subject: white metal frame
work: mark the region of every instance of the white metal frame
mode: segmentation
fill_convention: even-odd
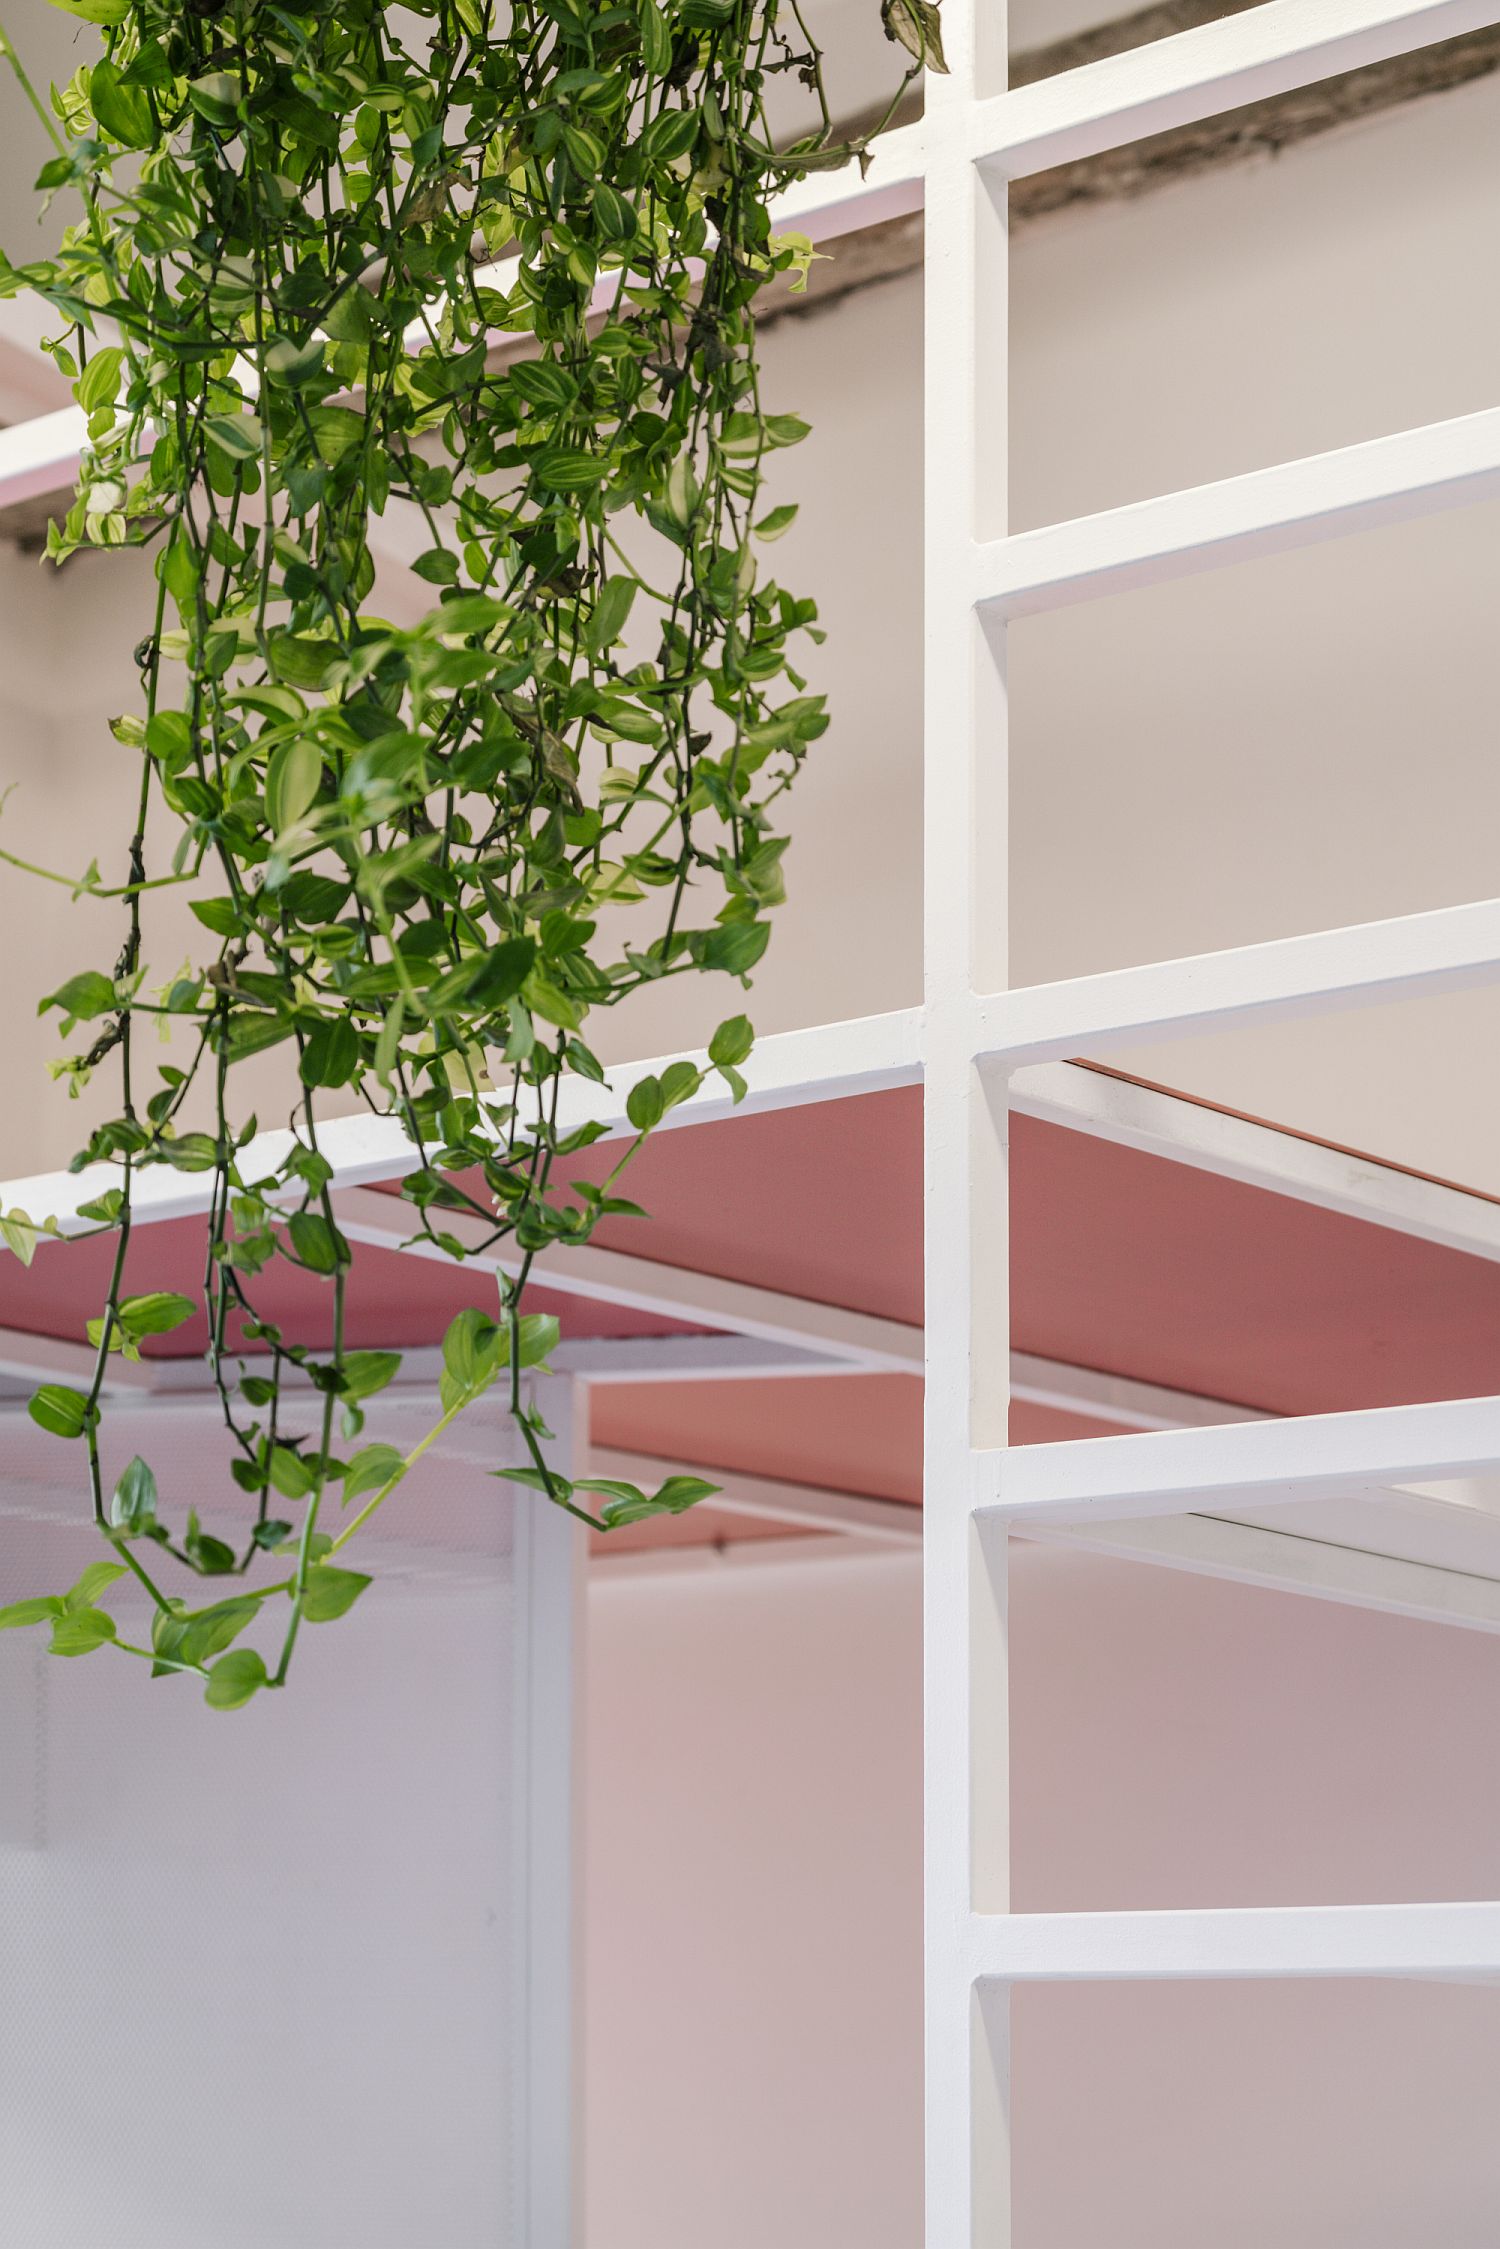
[[[1130,140],[1493,20],[1497,8],[1394,7],[1362,0],[1281,0],[1018,92],[990,93],[985,76],[1002,72],[1003,12],[944,11],[953,77],[930,88],[927,121],[927,870],[928,1426],[926,1472],[928,2249],[999,2249],[1011,2239],[1009,1990],[1018,1981],[1139,1976],[1500,1975],[1500,1907],[1463,1905],[1061,1915],[1010,1914],[1006,1598],[1009,1535],[1026,1527],[1124,1525],[1122,1550],[1188,1560],[1165,1516],[1193,1520],[1192,1566],[1213,1568],[1230,1546],[1244,1575],[1259,1531],[1219,1519],[1237,1509],[1492,1468],[1500,1455],[1500,1400],[1161,1431],[1007,1450],[1006,1138],[1012,1095],[1024,1106],[1057,1058],[1500,979],[1500,901],[1023,989],[986,994],[976,971],[1004,929],[1005,621],[1014,616],[1461,504],[1499,489],[1496,411],[1020,535],[985,540],[981,526],[1004,517],[1005,176]],[[1253,1125],[1199,1117],[1192,1162],[1253,1152]],[[1335,1155],[1303,1148],[1304,1172],[1359,1197]],[[1403,1191],[1420,1228],[1436,1216],[1445,1190],[1410,1180]],[[1096,1081],[1095,1108],[1143,1106]]]
[[[1500,1976],[1500,1904],[1012,1916],[1008,1911],[1006,1561],[1009,1534],[1083,1538],[1135,1556],[1494,1629],[1500,1613],[1492,1581],[1325,1546],[1226,1518],[1237,1506],[1403,1486],[1500,1467],[1500,1399],[1275,1421],[1215,1414],[1078,1370],[1029,1367],[1007,1351],[1006,1134],[1011,1107],[1493,1259],[1500,1255],[1500,1211],[1493,1203],[1144,1088],[1065,1068],[1066,1056],[1500,980],[1500,900],[997,994],[979,986],[977,928],[1004,926],[1005,620],[1021,614],[1471,502],[1500,490],[1500,408],[1013,537],[984,538],[980,527],[1004,518],[1005,183],[1497,21],[1500,0],[1278,0],[1041,83],[1005,91],[1004,8],[944,0],[950,77],[929,82],[925,121],[887,136],[864,178],[817,175],[783,199],[782,220],[822,237],[925,206],[927,531],[926,991],[925,1008],[763,1041],[751,1065],[751,1107],[778,1107],[925,1080],[927,1165],[926,1506],[928,2249],[1003,2249],[1010,2239],[1008,1992],[1014,1982],[1105,1977]],[[912,1370],[922,1339],[912,1330],[599,1253],[581,1287],[726,1330],[745,1372]],[[328,1133],[347,1223],[392,1247],[400,1219],[366,1189],[405,1167],[407,1152],[392,1126],[355,1118]],[[0,432],[0,506],[65,485],[77,460],[78,418],[54,414]],[[859,1501],[733,1478],[746,1511],[895,1544],[906,1527]],[[1140,1433],[1006,1452],[1008,1397],[1032,1394]],[[4,1202],[68,1224],[89,1182],[63,1176],[9,1183]],[[174,1178],[142,1182],[143,1220],[199,1208],[199,1185]],[[620,1131],[631,1070],[569,1098]],[[678,1361],[681,1372],[735,1372],[718,1335]],[[0,1375],[33,1370],[35,1339],[0,1339]],[[670,1375],[680,1339],[636,1351],[634,1371]],[[684,1125],[725,1113],[722,1094],[708,1089],[669,1120]],[[537,2241],[567,2238],[557,2206],[532,2218]]]

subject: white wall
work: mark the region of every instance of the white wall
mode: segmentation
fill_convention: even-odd
[[[920,2238],[920,1589],[917,1563],[900,1557],[644,1579],[595,1574],[590,1615],[588,1972],[589,2249],[914,2248]],[[1020,1546],[1013,1594],[1016,1902],[1023,1910],[1500,1895],[1500,1641],[1098,1558]],[[1500,1992],[1363,1984],[1036,1991],[1016,2005],[1018,2249],[1264,2249],[1489,2249],[1500,2190],[1492,2092],[1500,2072]]]
[[[479,2245],[512,2240],[511,2039],[516,2006],[509,1776],[511,1709],[505,1587],[372,1594],[342,1625],[304,1635],[296,1693],[214,1715],[190,1682],[158,1681],[109,1651],[69,1664],[45,1657],[32,1634],[0,1640],[0,1781],[0,2174],[5,2178],[3,2236],[18,2249],[198,2249],[405,2249],[427,2240]],[[16,1583],[16,1526],[6,1525],[5,1582]]]

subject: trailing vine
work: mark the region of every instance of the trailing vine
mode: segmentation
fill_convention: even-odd
[[[502,1384],[530,1465],[504,1471],[600,1529],[684,1509],[713,1487],[679,1476],[655,1490],[559,1473],[526,1379],[556,1343],[556,1321],[522,1309],[532,1260],[635,1208],[617,1189],[640,1141],[703,1081],[687,1061],[634,1085],[624,1153],[600,1186],[570,1176],[567,1161],[602,1130],[559,1122],[564,1073],[600,1080],[587,1019],[658,979],[702,972],[748,983],[782,892],[779,805],[827,718],[796,666],[816,609],[770,576],[766,551],[797,511],[759,512],[765,461],[806,429],[762,400],[753,314],[771,281],[805,274],[810,245],[772,232],[771,197],[809,169],[864,155],[833,138],[818,52],[792,0],[287,0],[53,0],[101,29],[102,52],[45,101],[0,42],[54,148],[38,186],[83,202],[55,257],[0,269],[0,291],[36,291],[67,325],[51,349],[88,421],[77,496],[48,553],[143,547],[154,557],[155,601],[136,652],[142,703],[112,723],[121,754],[139,757],[138,808],[117,881],[52,872],[121,924],[43,1004],[80,1043],[57,1068],[77,1088],[108,1067],[120,1104],[73,1161],[108,1173],[79,1215],[115,1243],[89,1387],[44,1384],[29,1407],[40,1426],[79,1446],[103,1553],[69,1592],[0,1609],[0,1627],[47,1623],[60,1656],[116,1646],[162,1673],[197,1674],[220,1709],[285,1683],[301,1626],[344,1615],[369,1582],[344,1553],[425,1449],[475,1397]],[[402,1187],[413,1233],[456,1260],[509,1243],[497,1304],[463,1311],[446,1333],[437,1424],[410,1455],[362,1439],[366,1403],[398,1374],[400,1354],[345,1345],[351,1249],[339,1225],[319,1115],[332,1094],[400,1120],[412,1152]],[[108,1361],[202,1312],[245,1525],[236,1543],[167,1513],[150,1464],[138,1457],[108,1489],[99,1448]],[[201,1296],[131,1292],[132,1215],[141,1175],[159,1165],[206,1177],[209,1209]],[[202,957],[161,982],[142,951],[146,894],[180,884],[205,935]],[[329,1343],[308,1350],[267,1313],[266,1278],[288,1263],[327,1287]],[[238,1064],[276,1048],[285,1062],[289,1130],[273,1155],[237,1102]],[[376,554],[399,536],[432,603],[414,624],[380,614]],[[930,0],[884,0],[884,24],[917,70],[943,64]],[[819,128],[777,149],[765,105],[779,79],[815,97]],[[129,1571],[151,1598],[150,1646],[124,1643],[102,1596]],[[740,1097],[752,1026],[735,1013],[714,1034],[708,1061]],[[28,1260],[39,1228],[17,1211],[0,1228]],[[207,1600],[168,1587],[229,1579]]]

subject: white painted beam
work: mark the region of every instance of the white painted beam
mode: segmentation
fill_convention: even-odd
[[[811,1564],[912,1558],[913,1550],[892,1542],[873,1540],[852,1534],[808,1532],[657,1546],[619,1548],[603,1540],[590,1555],[590,1588],[625,1585],[637,1579],[692,1578],[712,1573],[791,1569],[799,1571]]]
[[[771,215],[774,232],[801,231],[820,244],[859,228],[880,224],[922,208],[925,186],[927,128],[924,119],[886,132],[873,144],[865,170],[852,163],[837,171],[813,173],[783,190],[773,201]]]
[[[1500,1397],[1492,1396],[1196,1428],[1067,1441],[982,1453],[975,1461],[976,1506],[984,1514],[1007,1517],[1018,1530],[1030,1519],[1084,1522],[1202,1512],[1231,1513],[1281,1502],[1358,1494],[1388,1486],[1492,1473],[1500,1464]]]
[[[763,1340],[813,1350],[874,1372],[921,1373],[924,1341],[920,1328],[613,1251],[580,1244],[542,1253],[531,1262],[531,1274],[538,1286]],[[364,1188],[335,1193],[335,1214],[348,1239],[450,1263],[438,1245],[413,1237],[413,1213],[402,1199]],[[483,1248],[491,1229],[483,1222],[448,1210],[441,1214],[442,1229],[476,1251],[467,1269],[515,1274],[523,1261],[512,1239]]]
[[[922,1540],[922,1510],[918,1505],[825,1489],[667,1458],[591,1444],[588,1448],[588,1474],[628,1481],[647,1489],[675,1475],[690,1474],[723,1486],[707,1504],[716,1512],[733,1513],[811,1531],[836,1532],[920,1551]]]
[[[982,996],[975,1004],[975,1054],[1011,1067],[1152,1040],[1179,1038],[1488,985],[1500,981],[1500,898],[1392,918]]]
[[[1443,1980],[1487,1980],[1500,1977],[1500,1904],[1468,1902],[972,1916],[968,1934],[975,1980],[1038,1981],[1390,1977]]]
[[[92,1378],[96,1361],[95,1349],[85,1342],[0,1328],[0,1379],[30,1384],[53,1380],[86,1386]],[[129,1362],[119,1355],[110,1357],[104,1385],[111,1392],[127,1395],[149,1389],[152,1379],[146,1362]],[[0,1414],[13,1401],[0,1401]],[[24,1396],[15,1403],[24,1406]]]
[[[921,1010],[912,1008],[762,1036],[742,1069],[748,1090],[738,1105],[726,1083],[709,1069],[707,1052],[699,1049],[680,1056],[609,1065],[605,1087],[572,1075],[563,1081],[560,1127],[566,1132],[589,1120],[604,1124],[609,1139],[632,1132],[624,1107],[631,1090],[642,1077],[660,1074],[672,1060],[685,1059],[709,1074],[696,1095],[667,1113],[658,1131],[913,1086],[921,1083]]]
[[[1485,410],[991,541],[976,549],[975,599],[1000,615],[1013,617],[1070,605],[1490,499],[1500,493],[1500,407]]]
[[[584,1338],[562,1342],[552,1354],[550,1363],[556,1371],[572,1373],[591,1387],[657,1383],[712,1382],[821,1377],[860,1371],[844,1360],[740,1334]]]
[[[1424,1621],[1500,1633],[1500,1579],[1216,1516],[1187,1514],[1163,1518],[1066,1526],[1030,1524],[1024,1535],[1036,1541],[1082,1547],[1121,1559],[1148,1563],[1279,1592],[1299,1594]],[[1496,1562],[1500,1565],[1500,1538],[1496,1539]]]
[[[1500,1201],[1435,1180],[1147,1085],[1061,1062],[1022,1067],[1010,1079],[1009,1106],[1015,1111],[1124,1146],[1491,1261],[1500,1260]]]
[[[1010,179],[1027,176],[1484,27],[1500,17],[1497,0],[1267,0],[1265,4],[979,102],[966,118],[972,155]]]
[[[920,1010],[910,1009],[760,1037],[742,1072],[748,1089],[738,1107],[724,1081],[712,1075],[694,1096],[668,1112],[658,1131],[883,1091],[920,1082]],[[358,1114],[320,1124],[318,1141],[340,1187],[362,1186],[399,1177],[415,1166],[416,1151],[396,1118]],[[609,1066],[605,1087],[572,1075],[564,1078],[559,1101],[559,1128],[566,1133],[587,1121],[602,1123],[604,1141],[633,1133],[625,1110],[635,1083],[683,1058],[705,1067],[707,1054],[701,1051]],[[118,1168],[99,1164],[77,1174],[61,1171],[0,1182],[0,1205],[23,1211],[38,1224],[54,1217],[63,1236],[89,1230],[75,1215],[79,1207],[119,1181]],[[211,1174],[181,1174],[161,1165],[136,1174],[134,1205],[137,1224],[202,1215],[212,1200]],[[277,1131],[260,1134],[237,1158],[245,1180],[267,1176],[283,1161],[293,1142],[289,1132]]]

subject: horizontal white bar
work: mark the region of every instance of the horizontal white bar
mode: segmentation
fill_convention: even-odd
[[[749,1090],[737,1108],[724,1081],[713,1075],[695,1096],[669,1111],[658,1131],[870,1093],[920,1082],[919,1010],[911,1009],[760,1037],[742,1070]],[[415,1162],[415,1151],[396,1119],[357,1115],[321,1124],[318,1138],[339,1186],[360,1186],[401,1176]],[[76,1209],[119,1181],[118,1169],[100,1164],[81,1173],[55,1172],[0,1182],[0,1205],[23,1211],[39,1224],[53,1216],[65,1235],[87,1230]],[[559,1103],[560,1127],[567,1132],[589,1120],[604,1123],[606,1140],[632,1133],[625,1109],[631,1088],[645,1075],[660,1075],[679,1055],[610,1066],[606,1087],[574,1076],[564,1078]],[[203,1214],[210,1205],[209,1177],[154,1167],[137,1175],[134,1200],[137,1223]],[[243,1178],[267,1176],[284,1159],[292,1140],[286,1131],[260,1134],[238,1158]],[[702,1050],[685,1058],[706,1066]]]
[[[656,1315],[819,1352],[866,1371],[920,1374],[923,1368],[923,1336],[921,1328],[635,1256],[579,1244],[544,1253],[532,1260],[531,1275],[538,1286]],[[336,1192],[333,1202],[338,1223],[349,1239],[449,1263],[438,1245],[414,1238],[414,1214],[401,1197],[358,1188]],[[441,1214],[442,1229],[474,1250],[468,1270],[517,1273],[523,1260],[512,1239],[481,1249],[492,1229],[484,1222],[448,1210]]]
[[[728,1512],[808,1530],[843,1533],[919,1549],[922,1541],[922,1509],[917,1505],[819,1488],[719,1468],[590,1444],[587,1474],[626,1480],[645,1488],[686,1472],[723,1486],[706,1505],[716,1512]]]
[[[770,210],[774,232],[801,231],[820,243],[861,227],[879,224],[923,207],[927,128],[921,120],[887,131],[874,144],[864,173],[855,162],[835,171],[814,172],[776,195]]]
[[[590,1590],[626,1586],[639,1579],[694,1579],[705,1574],[756,1572],[780,1569],[802,1570],[810,1564],[890,1563],[914,1552],[894,1543],[848,1533],[792,1533],[620,1548],[606,1538],[599,1540],[589,1555]]]
[[[1264,4],[977,103],[970,122],[971,154],[1008,178],[1023,177],[1483,27],[1500,16],[1498,0],[1269,0]]]
[[[1028,1537],[1275,1591],[1293,1593],[1424,1621],[1500,1633],[1500,1579],[1210,1515],[1186,1514],[1166,1518],[1066,1526],[1039,1524],[1028,1527]],[[1500,1563],[1500,1535],[1496,1538],[1496,1560]]]
[[[1500,1467],[1500,1397],[1489,1396],[1246,1423],[1074,1440],[984,1452],[975,1456],[975,1504],[985,1513],[1007,1515],[1018,1528],[1030,1517],[1083,1521],[1207,1512],[1222,1513],[1279,1502],[1364,1492],[1385,1486],[1478,1475]]]
[[[7,507],[66,490],[76,481],[81,453],[86,440],[87,418],[77,406],[68,406],[0,429],[0,507]]]
[[[711,1071],[697,1094],[666,1114],[661,1130],[895,1089],[921,1083],[920,1038],[921,1010],[908,1009],[763,1036],[742,1068],[749,1089],[738,1105],[724,1081]],[[605,1087],[577,1077],[564,1078],[559,1118],[561,1129],[570,1131],[588,1120],[603,1123],[610,1138],[631,1132],[625,1106],[632,1087],[644,1076],[660,1074],[675,1057],[609,1066]],[[707,1051],[695,1050],[681,1058],[708,1072]]]
[[[1488,900],[1017,989],[980,998],[975,1009],[975,1056],[1022,1064],[1153,1041],[1470,988],[1500,981],[1500,899]]]
[[[1449,1981],[1500,1978],[1500,1903],[1466,1902],[972,1916],[968,1949],[975,1980],[1032,1981],[1391,1977]]]
[[[592,1386],[820,1377],[853,1372],[847,1361],[739,1334],[583,1338],[558,1345],[549,1362],[554,1371],[573,1373]]]
[[[1009,1081],[1009,1105],[1012,1110],[1236,1181],[1489,1260],[1500,1260],[1500,1203],[1458,1187],[1393,1168],[1367,1156],[1328,1146],[1166,1091],[1062,1062],[1023,1067]]]
[[[975,600],[1005,616],[1020,616],[1113,594],[1493,498],[1500,493],[1500,407],[1490,409],[1043,527],[981,545],[975,552]]]

